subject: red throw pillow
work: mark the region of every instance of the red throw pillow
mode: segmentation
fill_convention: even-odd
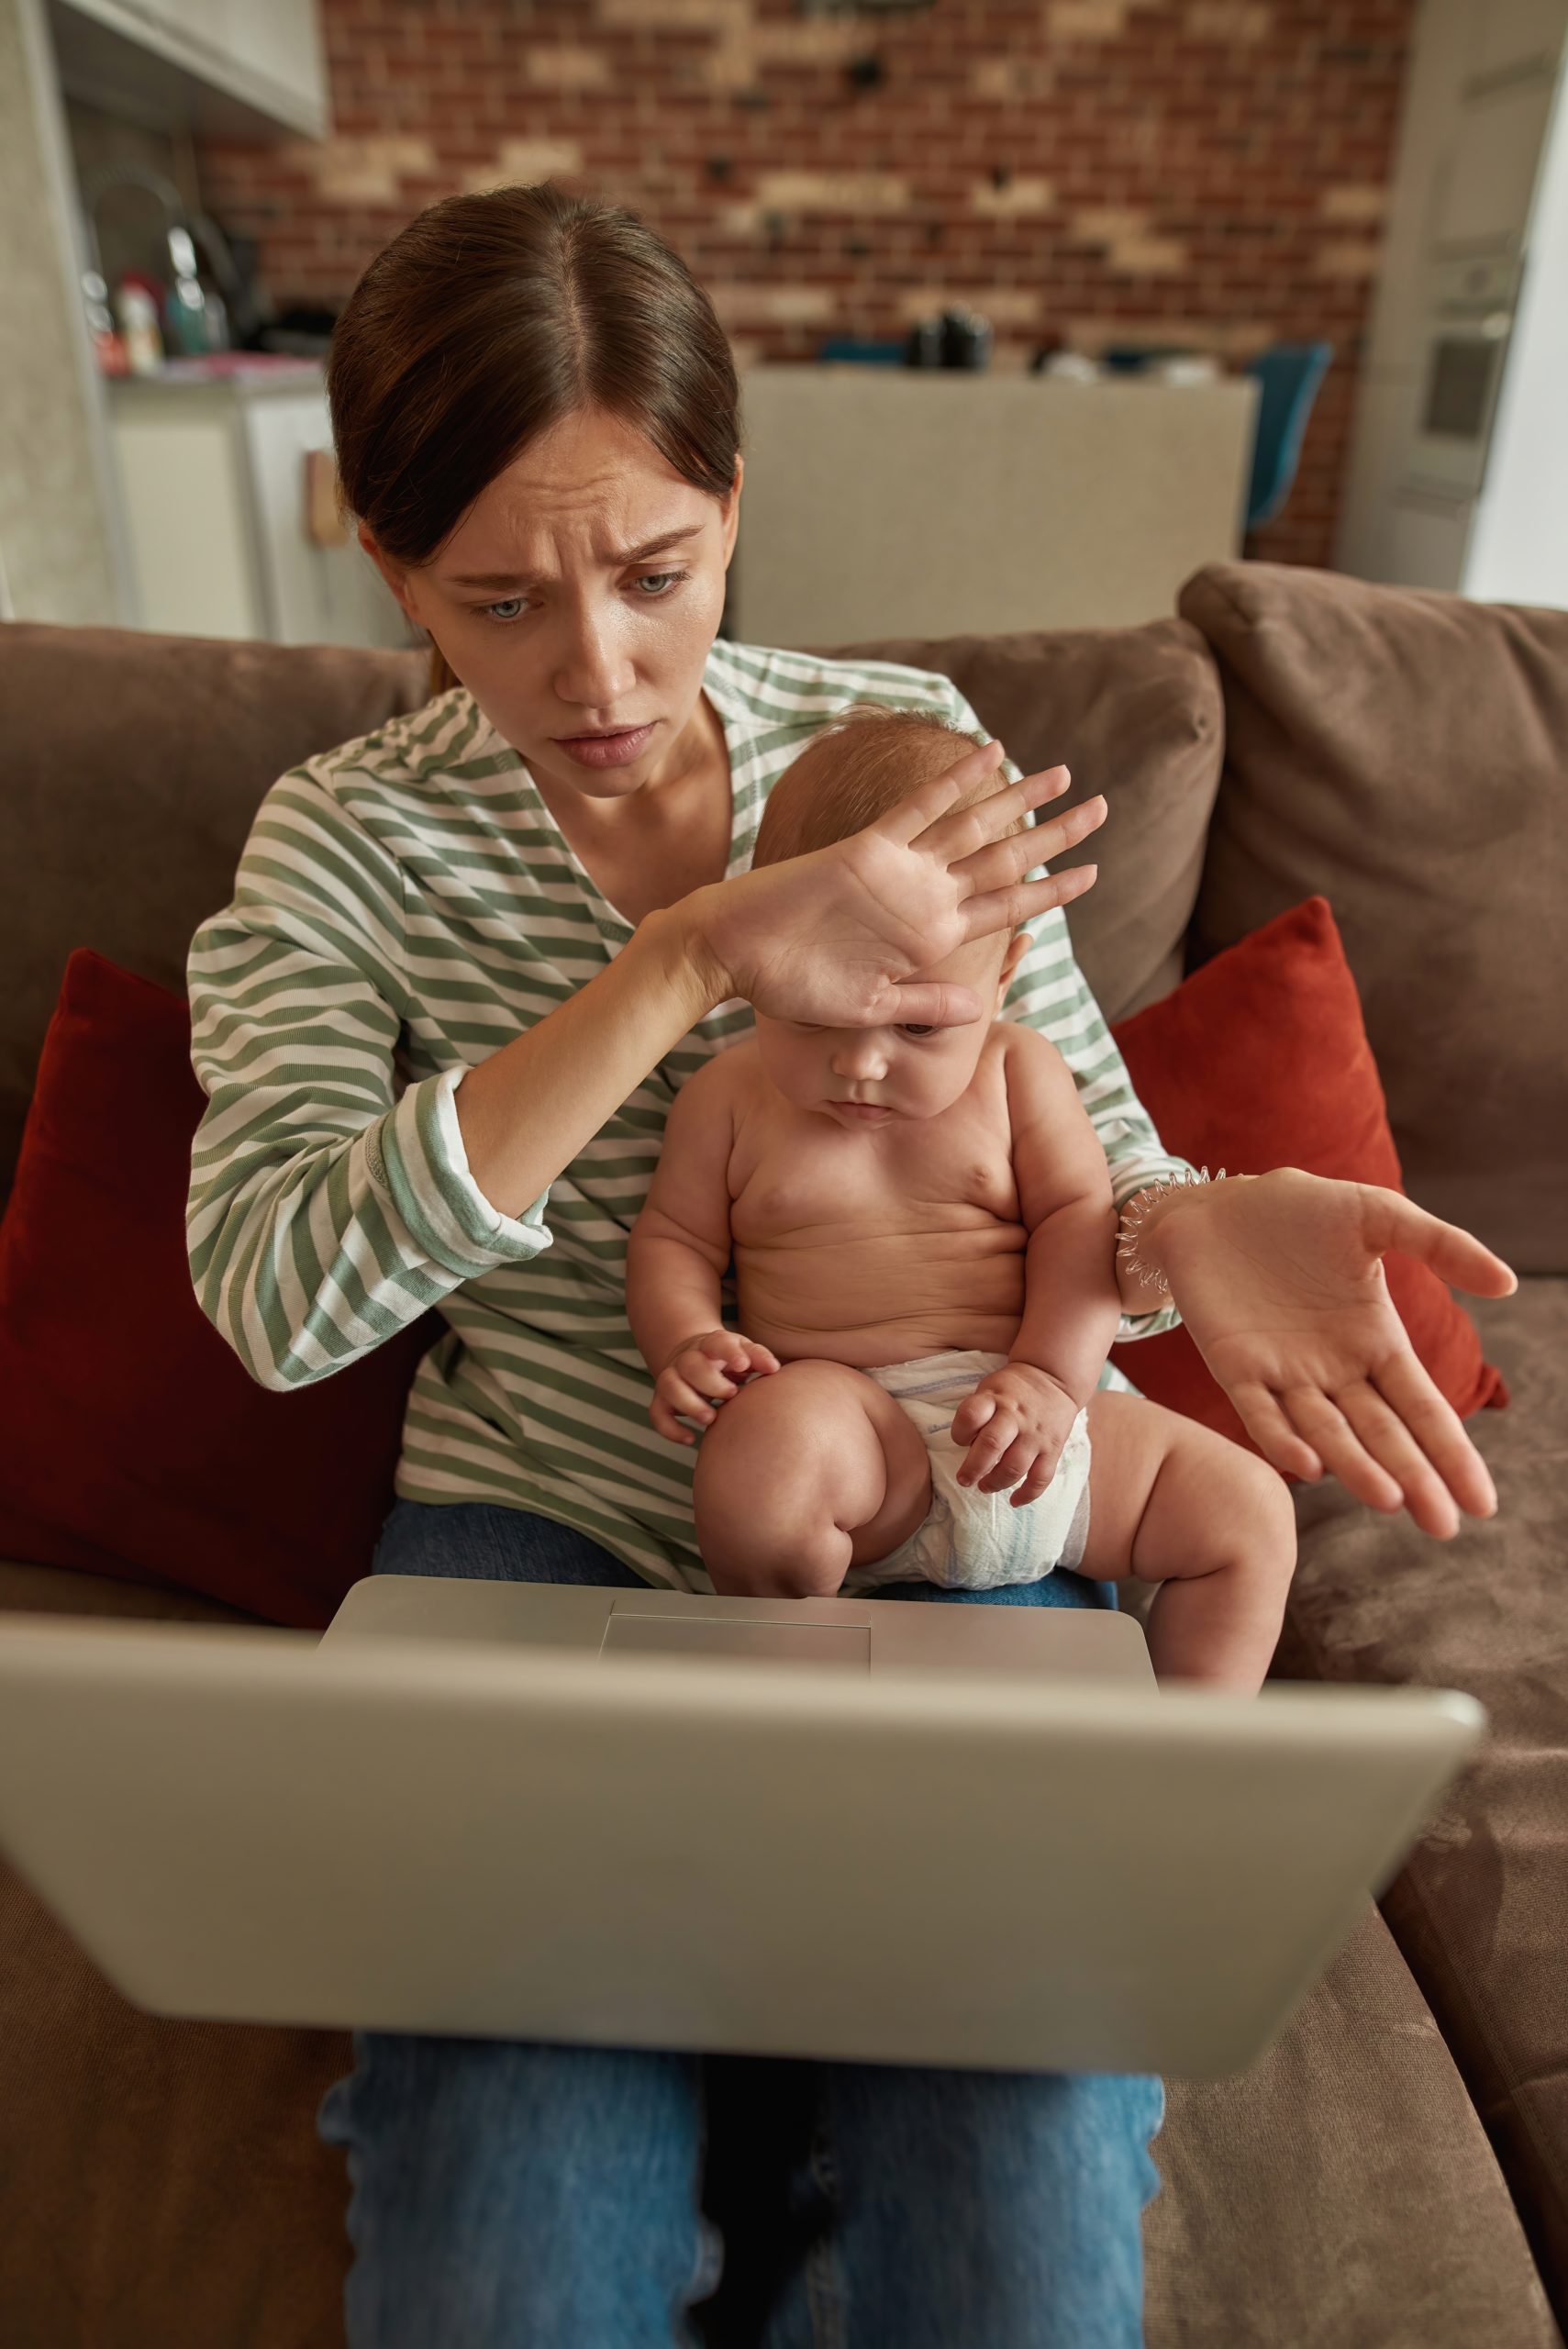
[[[1315,1174],[1402,1188],[1401,1171],[1356,987],[1328,900],[1316,895],[1217,955],[1166,996],[1113,1028],[1136,1092],[1167,1148],[1195,1166],[1251,1174],[1289,1164]],[[1474,1325],[1437,1275],[1412,1259],[1391,1253],[1384,1262],[1390,1294],[1419,1360],[1461,1417],[1509,1399],[1501,1374],[1484,1361]],[[1113,1349],[1112,1358],[1145,1396],[1252,1447],[1237,1413],[1184,1329]]]
[[[6,1397],[0,1451],[0,1556],[186,1587],[290,1628],[324,1628],[351,1582],[369,1572],[379,1525],[390,1507],[406,1388],[436,1327],[433,1317],[320,1383],[285,1394],[258,1386],[195,1303],[183,1229],[192,1138],[205,1102],[191,1067],[188,1008],[174,995],[82,950],[72,955],[43,1050],[13,1191],[0,1230],[0,1391]]]

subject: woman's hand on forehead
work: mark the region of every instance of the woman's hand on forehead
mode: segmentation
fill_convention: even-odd
[[[967,980],[925,977],[971,942],[1020,928],[1032,917],[1083,894],[1096,875],[1091,865],[1027,882],[1024,874],[1104,820],[1104,802],[1094,801],[1052,822],[1004,837],[1022,815],[1068,788],[1067,772],[1060,767],[1026,778],[959,810],[951,803],[993,771],[1003,752],[994,742],[974,749],[857,834],[823,849],[758,868],[692,896],[699,952],[711,959],[716,999],[741,996],[770,1017],[829,1027],[899,1024],[946,1026],[976,1020],[989,1009]]]

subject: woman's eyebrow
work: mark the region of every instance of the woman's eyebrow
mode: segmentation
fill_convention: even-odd
[[[700,523],[669,531],[634,549],[610,556],[607,560],[613,567],[621,567],[629,562],[644,560],[670,547],[701,534],[706,525]],[[539,573],[503,573],[454,574],[451,584],[460,586],[506,590],[548,584]]]

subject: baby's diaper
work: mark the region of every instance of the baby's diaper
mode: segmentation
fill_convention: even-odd
[[[841,1588],[849,1595],[895,1582],[924,1579],[948,1587],[989,1588],[1038,1580],[1058,1566],[1076,1570],[1084,1556],[1088,1523],[1090,1442],[1085,1410],[1080,1410],[1066,1440],[1051,1482],[1038,1500],[1014,1508],[1008,1491],[988,1493],[957,1484],[957,1474],[969,1447],[953,1442],[950,1430],[957,1408],[986,1374],[1004,1365],[1007,1356],[973,1350],[954,1350],[905,1364],[873,1368],[864,1373],[899,1403],[920,1432],[928,1449],[932,1484],[931,1510],[914,1534],[883,1560],[851,1569]]]

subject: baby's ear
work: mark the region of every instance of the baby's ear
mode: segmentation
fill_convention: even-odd
[[[1004,1001],[1031,941],[1027,930],[1019,929],[1012,934],[1006,949],[998,979],[998,1001]]]

